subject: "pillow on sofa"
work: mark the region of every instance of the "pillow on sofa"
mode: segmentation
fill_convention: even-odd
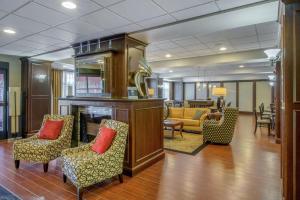
[[[197,110],[194,115],[192,119],[195,120],[199,120],[201,117],[205,112],[200,110]]]
[[[111,145],[116,135],[116,131],[110,128],[104,127],[102,127],[98,130],[101,132],[97,137],[95,142],[92,146],[92,150],[97,153],[100,154],[102,154],[106,152],[106,151]]]
[[[63,120],[50,120],[48,119],[44,124],[44,125],[40,131],[38,137],[40,139],[56,140],[59,136],[61,132],[64,122]]]

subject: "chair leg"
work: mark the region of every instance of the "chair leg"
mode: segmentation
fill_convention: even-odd
[[[45,173],[48,172],[48,163],[44,163],[43,166],[44,171]]]
[[[67,179],[67,177],[64,173],[63,175],[63,182],[66,183]]]
[[[81,188],[77,188],[77,200],[82,200],[83,193],[83,189]]]
[[[123,175],[121,174],[118,175],[119,181],[121,183],[123,183]]]
[[[19,169],[20,161],[21,160],[15,160],[15,168],[18,169]]]

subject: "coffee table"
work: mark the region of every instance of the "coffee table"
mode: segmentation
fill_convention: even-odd
[[[180,134],[183,139],[182,131],[183,127],[183,123],[184,124],[182,121],[170,120],[164,120],[164,122],[163,123],[165,128],[167,128],[167,127],[171,128],[172,132],[172,137],[174,140],[174,131],[177,126],[179,126]]]

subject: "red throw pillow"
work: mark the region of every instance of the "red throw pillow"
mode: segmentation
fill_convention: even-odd
[[[59,136],[61,132],[64,122],[63,120],[50,120],[48,119],[45,123],[41,130],[40,130],[38,138],[41,139],[43,139],[56,140]]]
[[[98,154],[102,154],[106,152],[106,151],[111,145],[115,136],[116,136],[116,131],[110,128],[105,127],[101,127],[99,130],[100,134],[96,139],[95,143],[92,146],[92,150],[98,153]]]

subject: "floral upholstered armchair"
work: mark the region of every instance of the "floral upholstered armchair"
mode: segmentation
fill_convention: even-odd
[[[203,140],[204,142],[208,142],[222,144],[229,144],[232,140],[236,122],[238,117],[238,112],[239,112],[237,108],[233,108],[227,107],[224,111],[224,117],[221,121],[209,120],[205,121],[203,127]]]
[[[53,120],[64,120],[63,126],[59,137],[55,140],[38,139],[38,133],[28,138],[15,141],[13,147],[13,155],[15,162],[15,166],[18,170],[20,162],[20,160],[32,161],[44,164],[44,172],[48,172],[48,165],[49,161],[53,160],[60,156],[63,149],[70,148],[71,144],[72,131],[73,127],[73,116],[69,115],[64,116],[56,115],[45,115],[43,119],[42,128],[48,119]]]
[[[84,188],[100,182],[106,179],[118,176],[121,184],[123,181],[122,175],[123,169],[123,164],[126,144],[128,132],[128,125],[122,122],[111,120],[107,120],[102,124],[109,128],[114,129],[117,133],[111,145],[107,151],[103,154],[99,154],[91,150],[92,145],[94,144],[96,139],[91,142],[91,143],[78,147],[64,150],[62,153],[62,157],[63,165],[62,164],[63,178],[64,182],[66,182],[67,178],[77,187],[77,191],[78,199],[82,199],[82,193]]]

